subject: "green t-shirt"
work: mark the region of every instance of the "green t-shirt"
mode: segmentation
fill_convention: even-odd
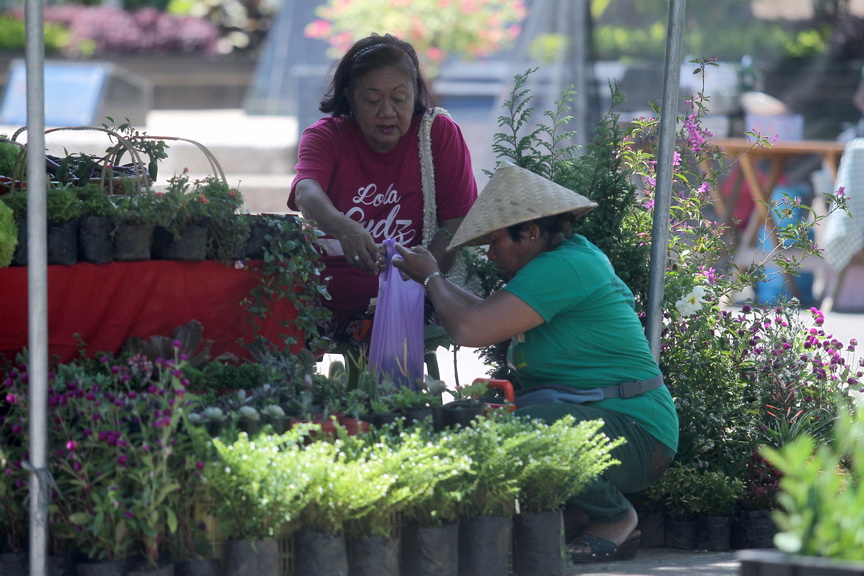
[[[616,275],[607,257],[584,237],[575,234],[551,251],[541,254],[526,264],[504,288],[534,309],[544,320],[543,324],[512,339],[508,352],[508,362],[518,375],[520,384],[524,389],[553,383],[584,389],[649,379],[660,374],[635,311],[632,292]],[[672,449],[677,451],[678,421],[672,398],[665,386],[631,399],[606,399],[592,405],[630,415],[654,436]]]

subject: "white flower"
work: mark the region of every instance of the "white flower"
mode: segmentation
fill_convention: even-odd
[[[675,306],[679,314],[684,317],[692,315],[701,310],[703,306],[708,301],[707,297],[711,294],[704,286],[695,286],[689,294],[678,301]]]

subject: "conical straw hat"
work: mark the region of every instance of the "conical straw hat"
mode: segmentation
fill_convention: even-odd
[[[447,250],[452,250],[464,245],[479,245],[488,244],[488,236],[491,232],[517,224],[548,216],[570,212],[577,216],[582,216],[597,207],[596,203],[583,196],[530,171],[509,163],[495,172],[467,214],[451,240]]]

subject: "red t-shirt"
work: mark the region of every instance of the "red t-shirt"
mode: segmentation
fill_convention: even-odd
[[[296,172],[288,200],[289,209],[297,210],[294,194],[297,183],[307,177],[317,181],[338,210],[364,225],[378,244],[390,237],[409,247],[422,243],[423,205],[419,143],[420,116],[415,116],[407,134],[388,152],[378,153],[371,150],[357,124],[349,117],[325,117],[306,129],[300,139]],[[437,213],[438,221],[464,217],[478,196],[468,148],[459,128],[449,117],[437,116],[431,130],[432,152],[434,162]],[[342,254],[324,256],[325,276],[332,277],[327,287],[333,299],[326,305],[342,317],[365,311],[378,289],[378,275],[362,272],[349,265]]]

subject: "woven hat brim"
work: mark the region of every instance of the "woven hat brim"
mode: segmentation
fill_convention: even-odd
[[[571,213],[578,217],[586,214],[598,206],[596,202],[530,171],[514,165],[508,165],[497,170],[482,191],[457,230],[448,246],[448,250],[453,250],[461,246],[472,246],[488,244],[490,233],[516,224],[558,214]]]

